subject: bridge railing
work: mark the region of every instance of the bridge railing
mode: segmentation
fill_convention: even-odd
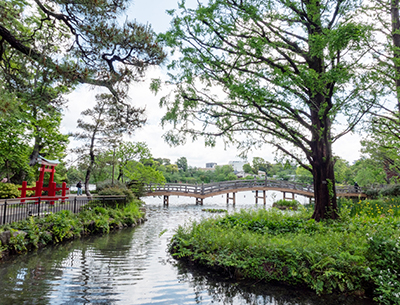
[[[314,189],[313,185],[309,184],[278,180],[236,180],[232,181],[227,181],[204,184],[199,184],[169,183],[163,185],[159,184],[151,184],[145,186],[145,192],[150,193],[159,191],[160,192],[174,192],[196,194],[204,195],[234,189],[252,188],[261,187],[276,188],[301,191],[313,193]],[[342,186],[336,187],[336,193],[362,193],[363,190],[359,187],[350,186],[350,185],[348,186]]]
[[[207,194],[233,189],[251,188],[260,187],[260,188],[265,187],[280,188],[297,190],[309,192],[313,192],[313,186],[307,184],[292,182],[277,180],[235,180],[233,181],[227,181],[204,184],[196,184],[196,185],[180,183],[168,183],[163,185],[159,184],[150,184],[145,186],[145,191],[148,193],[160,191],[165,192],[175,192],[197,194]]]

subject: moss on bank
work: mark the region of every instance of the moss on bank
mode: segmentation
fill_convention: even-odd
[[[373,297],[375,301],[384,304],[400,304],[400,217],[382,215],[373,217],[359,213],[356,217],[350,217],[351,207],[343,206],[341,212],[341,221],[328,221],[316,222],[310,218],[311,214],[303,208],[297,213],[285,213],[276,209],[252,211],[246,211],[193,223],[185,226],[180,226],[170,243],[169,249],[175,258],[188,260],[228,274],[232,277],[281,282],[310,288],[319,294],[334,292]]]
[[[120,229],[130,226],[135,226],[144,221],[144,211],[140,208],[142,201],[135,199],[125,205],[110,207],[94,204],[86,205],[77,215],[68,210],[52,213],[42,218],[32,217],[22,221],[0,226],[0,250],[1,258],[11,254],[17,254],[24,253],[30,250],[52,244],[57,243],[87,235],[111,232],[109,230]]]

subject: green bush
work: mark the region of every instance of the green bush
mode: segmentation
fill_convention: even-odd
[[[360,216],[351,218],[347,215],[339,221],[328,221],[315,222],[304,208],[300,206],[300,211],[295,213],[287,213],[276,209],[255,211],[243,211],[218,218],[209,219],[179,227],[169,244],[169,250],[175,258],[188,259],[199,264],[211,267],[236,277],[259,280],[273,281],[307,286],[319,294],[335,292],[339,293],[374,296],[374,300],[384,304],[400,304],[400,230],[400,217],[370,217],[365,213]],[[341,213],[349,213],[350,209],[343,204]]]
[[[365,194],[366,194],[368,198],[374,199],[378,198],[379,194],[379,190],[375,189],[367,189],[366,191],[365,189]]]
[[[384,196],[400,196],[400,185],[398,184],[394,185],[390,185],[384,189],[379,192],[379,195]]]
[[[21,191],[17,189],[22,187],[22,185],[18,185],[10,183],[0,183],[0,198],[5,199],[19,198],[21,195]],[[27,190],[26,193],[26,197],[31,197],[34,193],[34,191]],[[27,186],[28,187],[30,188],[36,185],[32,184]]]
[[[17,185],[10,183],[0,183],[0,198],[4,199],[4,198],[8,199],[9,198],[16,198],[20,197],[21,193],[22,192],[18,190],[18,185]]]
[[[143,217],[143,213],[140,210],[141,201],[136,199],[130,202],[125,206],[115,207],[115,208],[92,205],[88,208],[82,210],[79,214],[75,214],[67,210],[48,215],[42,218],[31,217],[23,221],[5,225],[0,227],[0,232],[6,231],[10,231],[12,235],[8,244],[0,246],[0,258],[2,252],[8,250],[13,253],[22,253],[27,251],[32,248],[36,248],[47,244],[61,242],[70,239],[79,237],[83,235],[95,233],[107,233],[113,228],[135,224],[139,218]]]
[[[275,202],[277,205],[284,206],[298,206],[299,204],[300,203],[296,200],[288,200],[282,199]]]
[[[114,180],[114,182],[111,180],[109,179],[104,181],[96,183],[96,190],[99,192],[105,189],[110,188],[115,188],[113,187],[120,188],[126,188],[126,184],[118,180]]]
[[[126,196],[127,203],[135,199],[135,197],[131,190],[130,190],[125,187],[122,188],[118,187],[114,186],[116,187],[109,187],[102,190],[98,192],[99,195],[110,196],[114,195],[119,196]]]
[[[288,200],[282,199],[273,203],[273,206],[276,207],[296,207],[296,208],[301,204],[296,200]]]

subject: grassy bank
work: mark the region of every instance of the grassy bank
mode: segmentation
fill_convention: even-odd
[[[330,293],[344,293],[370,297],[383,304],[400,304],[400,218],[396,212],[400,203],[400,199],[393,199],[354,203],[346,202],[341,205],[341,221],[323,221],[318,223],[311,219],[311,212],[303,208],[296,212],[284,212],[276,209],[252,211],[243,211],[194,223],[179,227],[169,246],[175,258],[189,260],[214,269],[218,272],[224,272],[234,277],[279,282],[307,287],[319,294]]]
[[[75,238],[90,234],[107,233],[111,230],[118,229],[129,226],[135,226],[143,221],[144,213],[140,210],[141,200],[134,199],[129,203],[123,206],[104,206],[100,204],[93,203],[84,207],[80,213],[75,214],[67,210],[48,215],[42,218],[31,217],[23,221],[5,225],[0,227],[0,247],[1,257],[11,254],[17,254],[26,252],[33,249]]]

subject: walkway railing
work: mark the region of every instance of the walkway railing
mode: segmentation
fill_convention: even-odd
[[[126,196],[93,196],[89,197],[85,196],[77,197],[76,196],[63,199],[59,199],[60,196],[56,197],[31,197],[12,199],[6,199],[0,203],[0,225],[23,220],[31,216],[39,217],[43,217],[49,214],[58,212],[64,210],[69,210],[77,214],[83,206],[93,201],[97,201],[105,205],[112,204],[126,204]]]
[[[167,183],[163,185],[157,184],[150,184],[145,186],[145,192],[149,195],[159,192],[172,192],[199,195],[207,195],[224,191],[246,189],[254,189],[269,188],[287,190],[288,192],[293,191],[300,191],[312,194],[314,193],[314,189],[313,185],[279,180],[235,180],[233,181],[228,181],[205,184],[193,184],[171,183]],[[362,189],[360,187],[348,186],[336,187],[336,191],[338,194],[349,193],[362,193]]]

